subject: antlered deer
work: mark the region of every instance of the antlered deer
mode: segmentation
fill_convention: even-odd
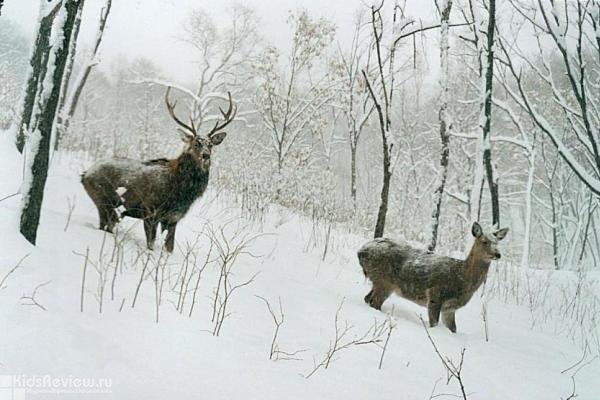
[[[490,262],[501,257],[497,247],[498,242],[506,236],[508,228],[501,229],[491,233],[485,233],[476,221],[472,227],[472,234],[476,238],[467,258],[463,260],[438,255],[422,250],[416,249],[404,243],[399,243],[383,238],[374,239],[361,247],[358,252],[359,261],[364,273],[372,282],[372,289],[363,299],[372,307],[378,310],[393,291],[402,297],[428,308],[429,323],[431,327],[437,325],[441,311],[443,324],[453,332],[456,332],[455,311],[468,303],[474,293],[486,279]]]
[[[175,114],[176,102],[169,102],[169,87],[164,97],[170,117],[183,129],[179,129],[186,146],[182,153],[175,159],[155,159],[147,161],[141,161],[123,158],[116,158],[100,161],[95,164],[82,175],[82,182],[85,189],[94,202],[98,210],[100,222],[99,228],[111,232],[119,219],[116,209],[125,209],[120,215],[143,219],[147,245],[152,250],[159,222],[163,232],[167,231],[165,246],[168,253],[173,251],[176,225],[185,215],[195,200],[203,194],[208,183],[212,147],[220,144],[227,134],[222,131],[234,118],[236,111],[228,92],[229,104],[228,111],[220,110],[224,120],[218,121],[210,132],[205,136],[198,135],[193,121],[190,117],[190,125],[183,123]]]

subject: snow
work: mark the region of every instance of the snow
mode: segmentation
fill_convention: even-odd
[[[120,226],[117,238],[96,229],[97,212],[81,186],[79,174],[89,165],[73,156],[59,153],[50,171],[36,248],[18,234],[18,199],[12,198],[0,202],[0,281],[26,254],[21,266],[7,278],[0,292],[0,375],[15,375],[21,378],[62,379],[61,388],[76,392],[76,398],[157,399],[171,398],[248,399],[365,399],[376,393],[379,398],[428,399],[432,392],[459,394],[455,381],[446,386],[446,372],[432,349],[418,315],[426,316],[425,309],[393,296],[380,312],[370,308],[361,300],[370,288],[357,261],[356,251],[368,238],[346,233],[343,227],[333,230],[329,253],[322,262],[322,248],[304,246],[315,229],[311,222],[286,209],[273,207],[262,224],[243,219],[225,194],[212,187],[178,226],[176,252],[161,265],[165,280],[158,324],[155,320],[155,288],[152,275],[143,280],[135,308],[130,305],[146,258],[166,260],[160,250],[146,252],[141,221],[126,219]],[[443,325],[429,331],[443,354],[458,362],[462,347],[466,349],[462,376],[470,399],[564,399],[572,392],[571,371],[560,373],[582,359],[582,348],[540,323],[532,330],[532,311],[524,304],[517,305],[489,295],[494,286],[508,283],[509,266],[493,263],[484,298],[477,292],[471,302],[457,313],[459,332],[452,335]],[[239,242],[242,237],[253,238],[232,266],[230,285],[241,284],[257,274],[253,282],[234,292],[229,301],[227,318],[218,337],[211,335],[212,294],[221,273],[217,261],[210,262],[202,273],[192,318],[188,316],[189,295],[182,313],[177,312],[177,277],[186,262],[186,249],[195,248],[201,265],[211,245],[204,228],[207,221],[217,234],[223,227],[224,237],[211,236],[214,243]],[[356,345],[340,351],[327,369],[320,369],[308,379],[304,378],[328,349],[334,337],[334,318],[341,303],[340,324],[349,323],[348,340],[360,336],[391,313],[394,326],[381,369],[377,368],[382,350],[376,345]],[[575,376],[578,399],[595,399],[600,389],[600,361],[587,354],[586,364]],[[276,311],[280,298],[285,318],[278,335],[278,347],[289,352],[299,351],[296,361],[268,360],[274,329],[273,319],[259,295],[267,299]],[[0,171],[20,171],[21,160],[8,139],[0,145]],[[107,394],[84,394],[72,382],[76,379],[110,382]],[[20,184],[19,173],[0,174],[0,194],[14,193]],[[87,266],[83,313],[79,310],[85,251],[91,260]],[[104,292],[102,313],[98,312],[98,273],[108,282]],[[483,301],[487,308],[490,339],[486,342],[481,315]],[[117,271],[109,260],[115,243],[122,243],[115,256],[122,261]],[[66,196],[76,204],[68,228],[64,229],[68,211]],[[563,327],[567,317],[548,313],[543,317]],[[31,295],[38,286],[35,300],[46,309],[26,304],[22,297]],[[57,398],[44,391],[27,394],[27,398]],[[527,282],[545,284],[542,270]],[[111,281],[115,270],[114,300],[111,300]],[[549,303],[561,296],[550,296]],[[103,250],[104,261],[97,259]]]

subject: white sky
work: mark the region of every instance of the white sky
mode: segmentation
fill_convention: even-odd
[[[225,14],[226,2],[213,0],[113,0],[113,6],[101,48],[102,63],[100,68],[106,68],[124,55],[131,59],[141,56],[148,58],[160,66],[167,77],[181,81],[188,81],[194,78],[193,56],[186,45],[178,39],[181,35],[181,27],[189,11],[195,8],[204,9],[218,18],[226,18]],[[285,21],[289,11],[302,7],[308,9],[312,15],[327,17],[338,26],[338,39],[344,46],[352,32],[355,12],[360,7],[367,7],[371,0],[246,0],[240,2],[255,9],[261,21],[261,31],[266,40],[285,50],[290,40],[290,33]],[[1,18],[8,18],[19,24],[32,39],[35,30],[40,0],[5,0]],[[105,4],[105,0],[86,0],[79,44],[84,46],[92,41],[96,31],[101,7]],[[437,21],[433,0],[407,0],[407,13],[425,21]],[[388,5],[394,4],[392,0],[387,0]]]

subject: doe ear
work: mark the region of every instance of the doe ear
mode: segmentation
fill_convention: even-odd
[[[494,231],[494,235],[498,240],[502,240],[505,237],[508,232],[509,229],[507,228],[503,228],[501,229],[500,229],[495,232]]]
[[[483,231],[481,227],[478,222],[474,222],[472,226],[472,235],[477,238],[478,237],[482,235]]]
[[[226,136],[226,132],[219,132],[213,135],[212,135],[210,139],[213,145],[219,145],[223,141]]]

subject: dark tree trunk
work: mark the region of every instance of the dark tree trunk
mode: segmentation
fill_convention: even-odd
[[[31,72],[27,81],[25,94],[23,99],[22,110],[17,128],[16,141],[16,147],[21,154],[25,144],[25,136],[30,127],[36,96],[40,83],[43,82],[47,68],[47,61],[49,56],[50,46],[49,42],[53,21],[60,7],[60,2],[45,16],[41,18],[30,62]]]
[[[52,77],[52,87],[46,100],[42,98],[38,115],[36,115],[34,128],[39,134],[39,142],[31,146],[34,151],[29,156],[34,157],[31,164],[31,170],[26,172],[31,176],[27,192],[22,194],[24,199],[20,222],[20,231],[29,242],[35,244],[48,169],[50,142],[52,130],[57,108],[63,74],[68,56],[68,52],[74,23],[80,0],[65,0],[63,6],[66,18],[62,27],[62,43],[57,43],[54,52],[54,69]]]
[[[579,258],[578,260],[580,264],[581,260],[582,261],[585,253],[586,247],[588,240],[589,230],[595,209],[595,207],[592,207],[594,197],[592,193],[590,193],[590,200],[589,200],[587,220],[585,228],[583,235],[583,239],[582,246]]]
[[[381,195],[381,199],[374,234],[374,238],[383,237],[388,207],[389,193],[391,177],[389,150],[386,139],[384,137],[383,154],[384,152],[383,171],[383,181]]]
[[[58,150],[60,140],[66,128],[66,121],[69,121],[65,117],[64,110],[73,69],[74,62],[77,51],[77,42],[81,24],[81,16],[84,4],[84,0],[81,0],[75,21],[71,40],[67,63],[65,68],[59,100],[58,109],[56,119],[57,122],[55,132],[54,143],[53,147],[55,151]]]
[[[483,129],[484,147],[483,159],[486,172],[488,185],[491,197],[492,213],[492,220],[494,225],[499,226],[500,222],[499,200],[498,189],[498,184],[493,175],[494,173],[491,160],[491,150],[490,141],[492,110],[492,97],[494,69],[494,51],[495,17],[495,0],[490,0],[488,10],[487,47],[487,61],[485,80],[485,92],[484,113],[485,121]]]

